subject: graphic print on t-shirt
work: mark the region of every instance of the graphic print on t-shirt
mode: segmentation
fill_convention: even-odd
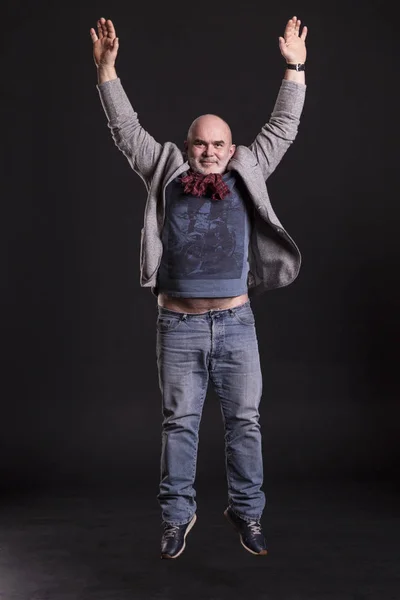
[[[169,207],[168,262],[168,274],[171,279],[218,279],[222,274],[224,279],[240,279],[242,275],[246,212],[242,202],[236,193],[232,193],[223,200],[213,200],[209,198],[186,196],[176,188],[170,197]]]

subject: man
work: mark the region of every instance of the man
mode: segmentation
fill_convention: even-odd
[[[119,44],[112,21],[101,18],[90,32],[98,75],[97,87],[114,141],[146,186],[148,193],[142,232],[140,256],[141,285],[150,288],[158,300],[157,338],[157,357],[163,414],[160,488],[158,497],[163,519],[161,558],[177,558],[184,550],[186,537],[196,521],[195,478],[199,429],[203,405],[209,380],[219,396],[224,423],[228,505],[224,514],[238,532],[243,547],[255,556],[268,554],[260,521],[265,504],[259,412],[262,384],[255,324],[249,296],[292,283],[298,273],[301,259],[300,252],[275,215],[269,200],[265,182],[276,167],[296,136],[305,95],[306,26],[300,31],[301,21],[295,16],[287,22],[283,37],[279,37],[279,48],[287,66],[271,118],[249,147],[235,146],[229,126],[218,116],[209,114],[198,117],[189,127],[184,153],[172,142],[158,143],[142,128],[114,68]]]

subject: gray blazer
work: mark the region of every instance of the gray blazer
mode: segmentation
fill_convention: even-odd
[[[252,227],[249,248],[249,263],[248,292],[250,296],[272,289],[288,285],[297,277],[301,263],[301,255],[297,246],[279,221],[271,205],[265,182],[275,169],[285,153],[296,137],[305,97],[306,85],[283,79],[271,117],[249,147],[239,145],[227,166],[227,170],[234,170],[241,176],[253,206]],[[169,182],[189,168],[183,152],[173,142],[159,143],[140,125],[138,118],[118,78],[96,86],[100,97],[115,144],[128,160],[131,167],[143,180],[148,194],[144,214],[144,223],[141,232],[140,259],[140,286],[151,287],[153,293],[157,295],[156,278],[163,251],[161,237],[165,213],[165,189]]]

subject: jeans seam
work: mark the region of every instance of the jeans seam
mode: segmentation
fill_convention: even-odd
[[[204,383],[201,391],[200,402],[200,412],[199,416],[197,429],[196,434],[196,443],[192,466],[192,472],[193,488],[194,486],[194,481],[196,472],[198,456],[199,436],[199,432],[201,421],[204,404],[205,398],[206,389],[206,385]]]

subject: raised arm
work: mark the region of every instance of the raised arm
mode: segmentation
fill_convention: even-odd
[[[255,155],[264,175],[265,180],[271,175],[296,137],[305,96],[305,72],[287,68],[275,105],[270,118],[255,139],[250,148]],[[283,37],[279,37],[279,48],[288,65],[305,65],[307,55],[305,42],[308,30],[304,25],[300,34],[301,21],[294,16],[286,25]]]
[[[93,44],[93,56],[97,71],[98,84],[97,86],[102,104],[108,120],[108,125],[111,130],[112,136],[117,147],[121,150],[128,160],[131,166],[142,178],[147,186],[150,185],[153,173],[163,146],[155,141],[153,137],[140,125],[137,114],[134,110],[123,88],[115,68],[119,47],[119,39],[116,35],[115,28],[111,20],[102,18],[97,21],[97,34],[94,28],[90,28],[90,34]]]

